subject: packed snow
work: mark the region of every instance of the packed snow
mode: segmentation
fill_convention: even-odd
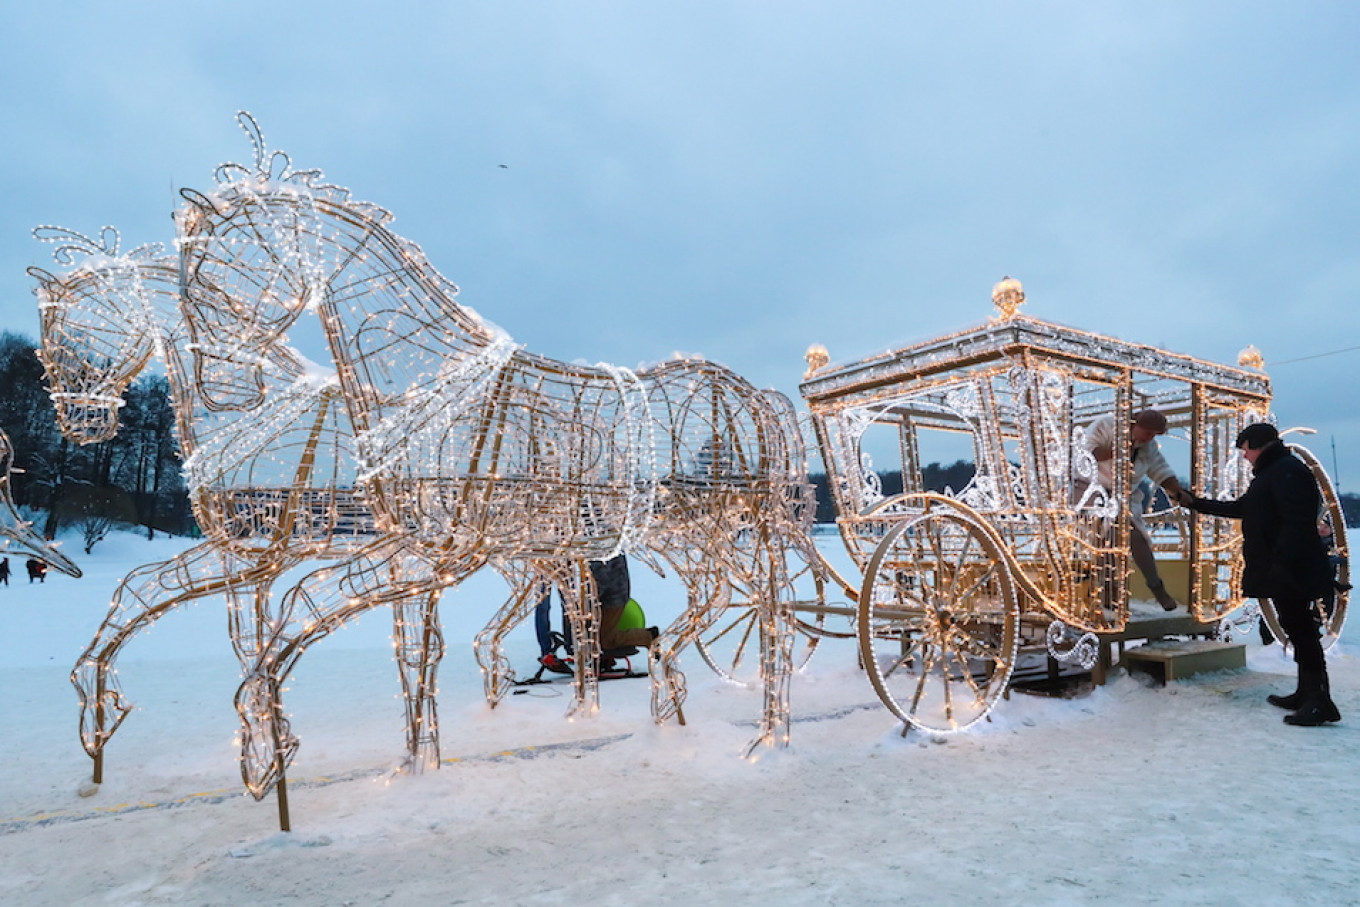
[[[233,696],[239,677],[221,600],[207,600],[170,615],[129,645],[119,663],[125,692],[138,706],[108,746],[104,782],[94,797],[80,797],[92,765],[77,741],[77,700],[66,676],[101,620],[118,579],[133,566],[172,556],[190,542],[120,535],[84,556],[68,541],[86,576],[29,584],[21,569],[0,592],[0,725],[5,769],[0,775],[0,902],[9,905],[673,904],[697,902],[733,904],[1360,904],[1359,669],[1344,640],[1329,653],[1334,695],[1346,720],[1318,730],[1286,726],[1264,695],[1292,688],[1292,665],[1277,646],[1248,639],[1248,670],[1200,675],[1164,686],[1117,669],[1107,685],[1071,699],[1014,694],[973,730],[945,737],[902,733],[857,667],[853,641],[827,641],[793,682],[793,745],[752,762],[739,757],[760,710],[760,694],[719,681],[693,652],[682,659],[690,683],[685,726],[652,724],[645,679],[602,683],[599,714],[568,721],[566,685],[536,686],[487,708],[470,640],[507,594],[498,577],[479,575],[444,597],[441,608],[449,649],[440,672],[443,766],[420,775],[393,774],[403,748],[403,715],[385,611],[375,611],[305,653],[285,699],[302,746],[288,774],[292,832],[280,832],[274,797],[258,803],[243,793],[236,758]],[[634,592],[655,621],[679,612],[680,585],[634,564]],[[510,656],[529,676],[538,653],[531,626],[510,637]],[[821,544],[843,566],[838,539]]]

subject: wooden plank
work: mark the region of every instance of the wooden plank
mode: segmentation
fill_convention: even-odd
[[[1126,650],[1121,663],[1130,671],[1140,671],[1153,675],[1163,683],[1210,671],[1238,669],[1245,667],[1245,645],[1203,640],[1153,642]]]

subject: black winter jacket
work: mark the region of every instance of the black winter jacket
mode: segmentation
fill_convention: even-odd
[[[1242,520],[1244,570],[1241,592],[1247,597],[1311,599],[1324,596],[1331,588],[1334,572],[1325,546],[1317,531],[1321,505],[1320,491],[1310,469],[1280,441],[1263,449],[1254,466],[1254,476],[1245,493],[1235,501],[1221,501],[1196,497],[1191,507],[1200,513]]]

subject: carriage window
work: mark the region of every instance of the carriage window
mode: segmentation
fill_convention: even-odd
[[[949,429],[937,424],[923,424],[923,419],[895,416],[889,421],[878,421],[867,427],[861,441],[862,462],[870,464],[885,497],[905,492],[959,492],[971,481],[974,471],[974,448],[972,435],[961,428]]]

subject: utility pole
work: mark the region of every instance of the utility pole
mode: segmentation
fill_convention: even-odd
[[[1336,451],[1335,437],[1333,434],[1330,439],[1333,459],[1333,465],[1334,489],[1339,497],[1341,493]]]

